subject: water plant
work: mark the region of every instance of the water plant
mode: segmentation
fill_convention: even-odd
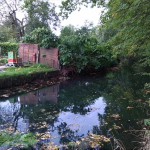
[[[37,142],[37,140],[35,136],[31,133],[26,134],[14,133],[9,133],[5,131],[4,131],[0,133],[0,147],[19,147],[26,148],[33,147]]]

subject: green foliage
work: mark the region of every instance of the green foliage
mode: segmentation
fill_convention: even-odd
[[[26,28],[26,32],[27,34],[31,32],[36,28],[40,28],[44,27],[47,28],[51,26],[49,25],[53,25],[53,27],[55,27],[57,26],[59,22],[59,18],[55,10],[55,5],[51,3],[47,0],[43,1],[43,0],[26,0],[24,1],[24,5],[23,7],[25,11],[26,9],[28,16]]]
[[[0,137],[0,146],[5,146],[3,145],[7,146],[11,146],[15,147],[17,146],[21,146],[25,148],[27,148],[31,146],[34,146],[37,142],[36,137],[32,134],[31,133],[22,135],[23,134],[10,134],[6,132],[1,132]]]
[[[150,119],[144,119],[144,125],[149,126],[150,126]]]
[[[0,58],[0,66],[2,64],[6,64],[7,62],[7,58]]]
[[[40,46],[44,48],[57,47],[58,41],[58,37],[53,33],[52,32],[50,29],[42,27],[43,28],[37,28],[30,33],[30,34],[25,36],[23,40],[23,42],[31,43],[35,43],[40,45]]]
[[[9,41],[10,42],[15,41],[14,35],[14,31],[12,31],[12,29],[8,27],[4,24],[5,25],[0,25],[0,42],[8,42]]]
[[[149,74],[150,66],[150,40],[149,36],[150,32],[150,25],[149,27],[150,21],[150,11],[149,7],[150,5],[150,1],[148,0],[111,0],[107,1],[101,0],[94,1],[96,0],[78,0],[80,1],[74,0],[66,0],[62,2],[61,10],[64,17],[68,17],[69,13],[79,8],[84,5],[93,4],[90,6],[101,6],[105,7],[107,11],[101,15],[101,23],[99,36],[101,42],[107,43],[111,46],[112,50],[112,53],[114,58],[122,60],[127,59],[132,59],[132,61],[134,57],[135,64],[136,62],[137,67],[141,67],[143,72]]]
[[[110,39],[110,44],[112,45],[113,49],[113,53],[115,57],[119,57],[120,58],[125,57],[132,58],[134,57],[138,60],[142,67],[150,67],[150,47],[149,45],[150,41],[149,37],[150,29],[149,22],[150,24],[150,17],[148,14],[150,13],[149,4],[150,6],[150,1],[146,0],[129,0],[125,1],[117,0],[110,0],[108,4],[108,11],[104,19],[107,20],[105,25],[107,25],[108,29],[111,29],[119,31]]]
[[[82,27],[81,29],[75,29],[69,26],[70,27],[66,27],[61,31],[60,42],[61,44],[59,45],[60,51],[60,58],[62,65],[67,66],[72,66],[76,68],[78,72],[81,72],[83,70],[90,70],[99,69],[110,66],[111,65],[113,61],[111,57],[111,53],[110,48],[108,45],[100,44],[97,39],[92,33],[92,30],[86,27]],[[70,33],[72,34],[67,34]]]
[[[5,43],[0,43],[1,51],[1,55],[3,56],[7,56],[9,51],[15,51],[13,52],[18,53],[19,44],[17,43],[3,42]]]

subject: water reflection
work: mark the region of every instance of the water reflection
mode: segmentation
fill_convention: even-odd
[[[13,126],[17,130],[24,133],[32,132],[35,133],[45,133],[50,134],[51,138],[42,141],[44,142],[53,142],[56,144],[63,144],[72,141],[76,141],[86,136],[90,133],[96,132],[99,125],[98,114],[103,115],[106,104],[105,102],[98,92],[93,91],[90,83],[86,84],[88,82],[82,81],[79,82],[65,83],[60,86],[59,84],[32,92],[1,102],[0,103],[1,114],[0,116],[1,122],[1,127],[6,127]],[[87,90],[91,92],[87,95]]]
[[[38,106],[39,104],[48,102],[53,104],[57,103],[58,99],[59,85],[54,85],[54,86],[47,88],[42,89],[37,91],[31,92],[24,95],[22,95],[18,97],[12,98],[8,100],[1,102],[0,103],[0,117],[1,129],[4,125],[6,126],[13,125],[15,129],[19,130],[21,132],[28,132],[29,130],[30,119],[29,115],[25,113],[27,109],[31,115],[32,114],[34,113],[32,109],[33,108],[29,108],[31,105],[36,106],[36,105]]]
[[[0,122],[1,124],[10,123],[14,122],[15,118],[16,115],[19,114],[21,106],[21,104],[17,101],[18,102],[14,102],[17,100],[13,99],[9,99],[11,100],[8,100],[4,102],[0,102]]]
[[[58,99],[59,85],[58,83],[58,85],[54,85],[48,88],[41,89],[34,92],[31,92],[26,94],[19,97],[20,99],[20,103],[23,105],[35,105],[39,103],[43,103],[48,102],[53,103],[57,103]]]
[[[76,141],[86,136],[90,133],[101,134],[111,138],[118,139],[129,149],[134,149],[134,147],[137,147],[137,143],[130,142],[133,141],[143,142],[143,139],[136,138],[140,136],[138,133],[136,135],[130,134],[132,130],[140,130],[147,127],[144,124],[144,120],[149,118],[149,105],[147,104],[148,96],[143,94],[144,90],[144,85],[146,78],[140,78],[131,71],[122,71],[121,73],[109,75],[107,79],[101,78],[89,78],[79,79],[71,81],[67,81],[63,83],[35,91],[9,99],[5,101],[0,101],[0,128],[2,129],[8,126],[13,126],[17,130],[21,132],[46,133],[49,138],[47,139],[42,139],[42,142],[48,143],[49,142],[53,142],[56,144],[63,144],[72,141]]]
[[[52,137],[56,137],[52,140],[50,141],[54,142],[58,144],[61,143],[66,143],[72,141],[76,141],[82,138],[82,137],[86,137],[88,134],[97,132],[95,127],[98,126],[99,126],[98,114],[104,115],[104,110],[106,105],[102,97],[101,97],[97,99],[96,99],[94,104],[92,104],[86,108],[90,111],[83,115],[78,113],[76,114],[69,111],[62,111],[59,116],[57,122],[54,123],[55,128],[54,132],[51,133]],[[50,129],[51,131],[51,128]]]

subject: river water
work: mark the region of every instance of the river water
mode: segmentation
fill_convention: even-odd
[[[131,71],[121,71],[118,73],[110,74],[105,77],[83,77],[66,81],[62,83],[58,84],[21,95],[17,95],[13,97],[0,101],[0,131],[11,126],[17,131],[23,133],[46,134],[47,138],[40,139],[40,142],[44,143],[48,143],[52,142],[56,145],[63,145],[73,141],[78,141],[92,133],[93,134],[104,135],[107,137],[112,139],[107,149],[112,149],[124,147],[128,150],[134,149],[144,146],[141,143],[145,142],[142,130],[147,131],[150,126],[144,123],[150,119],[149,96],[146,92],[145,83],[148,83],[148,78],[136,75]]]

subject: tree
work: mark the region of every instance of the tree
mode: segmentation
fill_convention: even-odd
[[[150,1],[148,0],[128,0],[124,1],[120,0],[110,0],[108,4],[108,11],[104,19],[106,20],[106,24],[108,28],[109,29],[113,29],[118,31],[110,40],[110,44],[112,45],[113,49],[114,56],[119,57],[128,57],[133,58],[133,57],[145,66],[150,67],[150,38],[149,39],[150,27],[149,25],[150,21],[150,15],[149,17],[150,12],[149,5],[150,5]]]
[[[24,11],[25,9],[28,15],[26,30],[27,34],[28,33],[34,30],[34,29],[39,27],[40,28],[44,27],[47,28],[51,26],[53,26],[55,29],[57,25],[58,27],[59,22],[59,18],[58,15],[55,10],[56,6],[48,1],[49,0],[42,1],[44,0],[25,0],[24,3]]]
[[[5,22],[10,23],[6,25],[10,26],[9,27],[15,34],[14,38],[18,41],[20,41],[25,34],[25,32],[29,33],[30,32],[36,28],[41,27],[48,27],[50,28],[51,26],[55,27],[58,25],[59,19],[57,14],[55,11],[55,6],[48,2],[48,0],[5,0],[0,0],[0,10],[1,8],[0,17],[1,17],[0,24],[4,26]],[[25,16],[21,17],[24,19],[20,19],[22,14],[23,15]]]
[[[3,21],[8,20],[10,21],[10,28],[12,28],[12,29],[15,33],[15,37],[17,40],[21,40],[20,39],[24,34],[24,19],[21,20],[17,15],[21,9],[22,0],[0,0],[0,7],[1,11],[0,13],[1,19],[1,23],[2,25]]]
[[[60,57],[61,63],[63,66],[70,67],[75,67],[78,72],[85,71],[92,71],[96,69],[102,69],[102,68],[110,66],[112,64],[111,53],[109,46],[99,43],[97,37],[92,33],[93,29],[91,29],[85,26],[79,29],[75,29],[75,28],[68,26],[70,27],[65,27],[61,32],[59,50],[60,48]],[[72,34],[68,34],[69,31]]]
[[[133,58],[139,62],[140,62],[140,65],[150,68],[150,40],[149,36],[150,32],[150,25],[149,27],[150,19],[150,11],[149,7],[150,5],[150,1],[148,0],[108,0],[110,1],[104,0],[96,0],[98,1],[92,0],[66,0],[62,2],[61,10],[64,15],[64,16],[68,16],[69,13],[75,10],[81,6],[79,5],[89,4],[89,3],[97,7],[102,6],[106,8],[106,13],[101,16],[101,24],[100,28],[105,30],[101,33],[103,36],[102,41],[110,44],[113,52],[113,56],[120,59],[125,58]]]
[[[14,41],[14,35],[15,33],[11,30],[12,29],[8,27],[3,25],[0,25],[0,42],[13,41]]]
[[[43,28],[37,28],[32,31],[29,35],[27,35],[23,38],[23,42],[31,43],[35,43],[40,45],[40,46],[44,48],[57,47],[58,43],[58,37],[53,33],[52,32],[50,29],[42,27]]]
[[[71,12],[75,11],[76,10],[80,10],[80,6],[83,5],[81,6],[86,6],[86,7],[91,4],[91,8],[92,7],[98,6],[96,7],[104,6],[105,4],[105,0],[63,0],[60,9],[61,7],[61,15],[65,18],[67,18]]]

